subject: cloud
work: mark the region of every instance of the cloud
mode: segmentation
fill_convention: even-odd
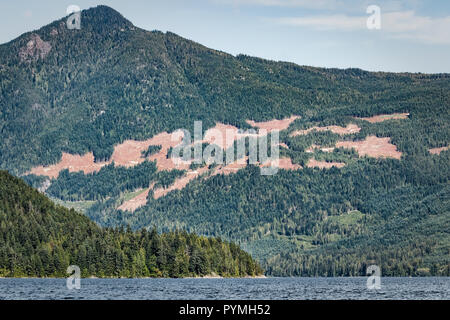
[[[322,30],[350,31],[367,30],[367,20],[370,14],[365,14],[365,9],[376,1],[370,0],[209,0],[219,3],[237,7],[241,6],[294,7],[317,10],[318,15],[310,15],[299,17],[264,18],[280,24]],[[420,8],[421,0],[377,0],[377,4],[381,7],[381,28],[378,32],[390,38],[405,39],[432,44],[450,44],[450,16],[444,17],[430,17],[417,15],[415,9]]]
[[[388,37],[399,39],[407,39],[432,44],[450,44],[450,16],[436,18],[416,15],[414,11],[401,11],[393,12],[381,13],[381,29],[379,32],[385,33]],[[280,24],[309,28],[320,30],[353,31],[364,30],[367,28],[366,23],[369,15],[359,16],[337,15],[314,15],[316,16],[290,17],[278,18],[273,20]]]
[[[318,16],[296,17],[289,17],[274,19],[276,21],[281,24],[294,26],[307,27],[313,28],[319,30],[338,30],[349,31],[361,29],[365,28],[366,24],[367,17],[353,17],[345,15],[316,15]]]
[[[339,9],[342,12],[359,12],[366,9],[369,5],[376,4],[383,8],[386,11],[398,11],[410,9],[417,7],[421,0],[345,0],[209,0],[213,2],[228,5],[232,5],[236,7],[241,6],[252,6],[275,7],[294,7],[326,11]]]
[[[450,16],[439,18],[435,18],[418,16],[412,11],[408,11],[404,12],[393,12],[382,15],[382,28],[386,29],[394,38],[402,38],[422,41],[423,42],[435,44],[450,44]]]

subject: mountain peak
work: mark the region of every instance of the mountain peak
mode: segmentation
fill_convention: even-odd
[[[102,27],[106,26],[113,27],[130,27],[134,25],[131,22],[125,18],[117,11],[110,7],[104,5],[100,5],[82,11],[82,25]]]

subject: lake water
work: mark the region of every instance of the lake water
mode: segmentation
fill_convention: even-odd
[[[414,278],[381,278],[381,290],[367,290],[365,277],[354,278],[276,278],[254,279],[81,279],[81,288],[69,290],[66,285],[66,279],[0,279],[0,299],[165,299],[238,299],[382,299],[450,299],[450,277]]]

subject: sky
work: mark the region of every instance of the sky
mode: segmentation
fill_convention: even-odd
[[[32,1],[16,0],[12,1],[0,0],[0,43],[5,43],[28,31],[34,30],[66,15],[68,5],[78,5],[82,10],[102,4],[112,7],[138,27],[148,30],[170,31],[211,48],[234,54],[245,54],[273,60],[288,61],[303,65],[342,68],[359,68],[372,71],[439,73],[450,73],[450,0],[257,0],[108,0],[99,1],[83,0],[52,0]]]

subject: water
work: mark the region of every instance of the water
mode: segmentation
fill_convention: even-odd
[[[81,288],[77,290],[68,290],[66,284],[66,279],[0,279],[0,299],[165,299],[255,299],[435,299],[450,299],[450,277],[418,278],[381,278],[381,290],[367,290],[365,277],[353,278],[277,278],[255,279],[81,279]]]

